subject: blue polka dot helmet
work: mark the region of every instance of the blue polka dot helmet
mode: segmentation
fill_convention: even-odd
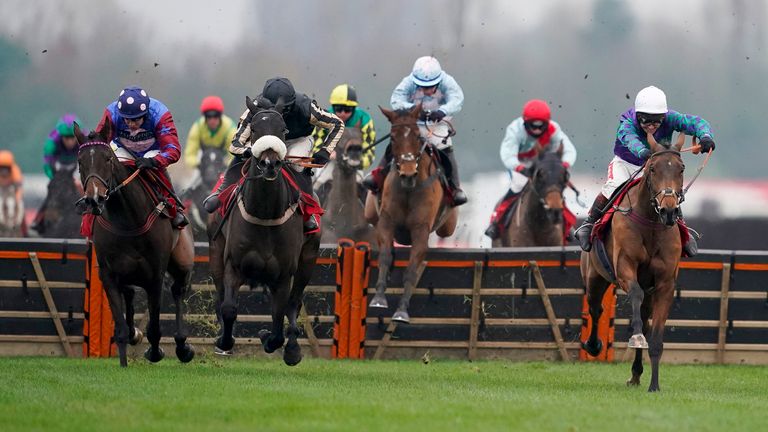
[[[121,91],[117,101],[117,106],[119,114],[123,117],[129,119],[133,119],[141,117],[147,114],[149,107],[150,99],[146,91],[136,86],[130,86]]]

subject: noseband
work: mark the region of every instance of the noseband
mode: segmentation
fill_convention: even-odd
[[[685,201],[684,190],[676,191],[668,187],[655,192],[652,189],[652,173],[650,169],[648,169],[646,185],[650,195],[651,195],[651,205],[655,212],[659,215],[661,214],[661,201],[667,197],[673,197],[675,200],[677,208]],[[680,158],[681,158],[681,152],[674,150],[662,150],[651,155],[646,163],[647,165],[656,156],[664,154],[672,154]]]
[[[400,168],[401,163],[411,162],[415,162],[417,172],[421,156],[427,147],[428,141],[419,133],[417,125],[409,123],[396,123],[391,125],[390,129],[394,129],[396,127],[407,127],[412,128],[415,126],[418,139],[422,144],[417,154],[411,152],[400,154],[395,156],[395,163],[398,174],[402,176],[401,167]]]

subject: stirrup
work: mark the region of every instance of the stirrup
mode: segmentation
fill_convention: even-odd
[[[378,184],[377,184],[373,175],[369,173],[362,181],[362,185],[369,190],[375,194],[379,192],[378,189]]]
[[[459,206],[464,204],[468,202],[468,199],[465,193],[458,187],[454,189],[452,196],[454,206]]]
[[[500,232],[496,223],[493,223],[485,230],[484,235],[492,239],[493,240],[495,240],[499,238],[501,233]]]
[[[203,202],[203,206],[208,213],[214,213],[220,206],[220,201],[218,198],[220,194],[218,192],[212,194],[205,198]]]
[[[583,251],[588,252],[591,250],[592,244],[590,237],[591,237],[592,230],[594,223],[585,221],[581,226],[576,229],[575,235],[579,242],[580,247]]]

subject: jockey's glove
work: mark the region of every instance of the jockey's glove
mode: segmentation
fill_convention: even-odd
[[[135,164],[138,170],[139,169],[153,169],[157,167],[157,162],[152,158],[145,158],[143,157],[136,160]]]
[[[715,149],[715,143],[711,137],[707,136],[706,136],[701,139],[699,143],[701,150],[702,153],[707,153]]]
[[[249,147],[247,147],[242,154],[243,158],[250,158],[252,155],[252,149]]]
[[[330,156],[329,152],[325,149],[321,149],[313,155],[312,162],[314,164],[324,165],[330,161]]]
[[[430,121],[434,122],[438,122],[442,120],[446,115],[447,114],[440,110],[438,110],[430,112],[427,118]]]

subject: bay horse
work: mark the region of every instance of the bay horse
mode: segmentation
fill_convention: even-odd
[[[36,225],[38,232],[42,237],[55,238],[78,238],[81,219],[75,208],[75,203],[82,195],[82,189],[76,182],[73,175],[77,167],[77,163],[67,164],[61,164],[57,162],[54,167],[53,176],[47,187],[47,195],[36,219],[40,221]]]
[[[642,167],[642,177],[636,185],[628,190],[620,202],[614,203],[617,207],[604,241],[606,254],[611,263],[615,279],[600,263],[597,246],[589,252],[582,252],[580,265],[582,277],[586,287],[592,326],[589,338],[582,346],[592,356],[598,355],[602,347],[602,342],[597,335],[598,321],[602,311],[601,303],[605,292],[611,283],[617,283],[628,295],[632,311],[630,325],[632,333],[629,343],[629,348],[636,348],[631,377],[626,385],[639,385],[642,372],[642,348],[648,348],[652,367],[652,374],[648,392],[660,391],[658,375],[659,363],[663,349],[663,333],[673,299],[682,247],[678,220],[681,214],[680,204],[683,199],[683,175],[685,167],[680,153],[685,137],[681,132],[676,143],[670,149],[659,145],[650,133],[648,139],[652,154]],[[653,322],[649,328],[649,317]]]
[[[186,342],[187,336],[184,321],[184,297],[189,292],[194,258],[194,247],[191,229],[174,230],[170,218],[161,218],[163,203],[155,204],[140,181],[132,181],[137,173],[120,162],[109,144],[112,124],[108,120],[102,129],[84,136],[76,123],[74,128],[79,147],[78,162],[84,193],[82,201],[93,216],[92,239],[99,267],[99,276],[105,289],[115,324],[114,339],[117,345],[121,367],[127,367],[127,344],[136,345],[144,338],[141,330],[134,327],[134,287],[142,287],[147,293],[149,320],[146,334],[150,345],[143,356],[151,362],[158,362],[164,358],[164,352],[159,345],[161,336],[160,323],[161,300],[164,278],[167,272],[173,280],[170,288],[175,304],[176,331],[174,338],[176,345],[176,355],[181,362],[191,362],[195,353],[193,347]]]
[[[246,104],[253,115],[250,127],[251,155],[243,166],[245,178],[235,197],[236,203],[220,231],[224,235],[216,235],[222,216],[216,212],[209,221],[208,229],[210,242],[210,267],[218,293],[217,308],[222,330],[215,342],[216,353],[228,355],[234,346],[233,327],[237,317],[237,296],[241,285],[268,287],[271,294],[272,330],[260,330],[259,336],[265,352],[271,353],[284,345],[283,360],[289,367],[298,364],[303,357],[297,340],[300,331],[297,322],[304,290],[311,277],[319,250],[320,233],[304,235],[303,218],[298,207],[300,194],[287,177],[300,175],[287,166],[284,140],[286,125],[282,117],[282,101],[274,107],[260,99],[257,107],[250,98],[246,98]],[[283,328],[286,315],[289,322],[287,331]]]
[[[358,241],[374,242],[375,238],[375,231],[364,217],[364,205],[360,195],[359,171],[362,164],[363,146],[363,136],[360,120],[355,126],[345,128],[344,132],[335,149],[336,158],[333,164],[332,180],[325,183],[324,187],[330,186],[330,190],[324,194],[327,198],[323,202],[324,210],[322,243],[334,243],[340,238],[348,238]]]
[[[227,151],[217,148],[203,147],[198,170],[198,174],[190,186],[180,194],[182,199],[189,199],[191,203],[189,207],[189,218],[194,230],[195,234],[206,232],[208,215],[203,206],[203,202],[218,181],[221,174],[227,167]]]
[[[379,251],[378,279],[376,285],[376,293],[370,303],[370,308],[389,308],[385,293],[387,280],[393,263],[393,241],[411,246],[409,261],[404,277],[404,293],[391,320],[403,323],[410,323],[408,311],[409,302],[417,282],[418,268],[426,256],[429,234],[434,230],[441,238],[449,237],[455,230],[458,216],[457,209],[449,204],[441,182],[442,170],[436,162],[438,150],[420,135],[417,123],[421,110],[421,105],[417,104],[413,108],[394,111],[379,107],[391,124],[391,148],[394,166],[384,180],[378,212],[371,215],[370,203],[378,204],[370,193],[367,200],[366,216],[376,223],[377,240]]]
[[[562,163],[562,156],[563,148],[561,144],[557,152],[546,152],[540,146],[537,158],[530,169],[533,174],[521,193],[515,206],[507,216],[510,220],[507,228],[502,233],[500,238],[494,241],[494,246],[515,247],[538,246],[563,246],[563,238],[564,222],[563,218],[564,206],[563,192],[569,181],[569,173]]]

